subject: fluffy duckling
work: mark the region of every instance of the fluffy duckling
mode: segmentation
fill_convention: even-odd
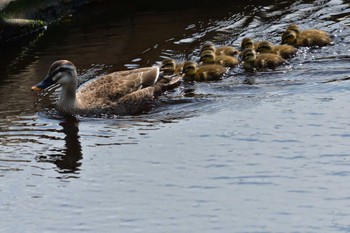
[[[267,41],[264,41],[260,42],[258,47],[255,51],[261,54],[266,54],[270,53],[280,55],[282,58],[287,59],[292,57],[296,54],[298,50],[294,46],[288,45],[273,45],[271,42]]]
[[[239,64],[239,60],[236,58],[231,56],[223,55],[218,55],[218,56],[211,50],[206,50],[201,53],[200,61],[201,61],[203,65],[214,64],[223,65],[221,66],[228,67],[235,67]]]
[[[186,61],[184,64],[183,68],[183,72],[184,74],[183,79],[186,81],[212,81],[221,79],[222,75],[226,72],[226,69],[220,65],[213,64],[207,65],[205,65],[198,67],[196,63],[192,61]]]
[[[329,34],[326,32],[321,30],[313,29],[305,30],[301,31],[299,27],[297,25],[293,24],[292,23],[282,35],[282,40],[281,44],[288,44],[296,47],[303,46],[309,47],[314,46],[325,46],[329,45],[332,41]]]
[[[298,25],[294,24],[292,24],[288,26],[287,30],[295,31],[298,34],[296,35],[305,34],[311,34],[320,35],[329,36],[328,32],[326,32],[321,30],[315,29],[301,30]]]
[[[246,37],[245,39],[244,37],[241,43],[241,51],[242,51],[247,48],[252,48],[250,49],[256,50],[258,47],[260,42],[254,42],[253,39]]]
[[[256,53],[253,49],[249,48],[247,48],[242,52],[243,68],[249,71],[254,71],[257,69],[265,68],[269,68],[273,69],[280,65],[284,64],[285,60],[280,56],[276,54],[256,54]]]
[[[171,58],[166,58],[162,60],[162,65],[161,63],[160,71],[164,74],[162,75],[167,75],[180,74],[182,71],[183,64],[179,63],[175,63],[177,62],[173,59]]]
[[[216,55],[220,55],[235,56],[239,54],[239,51],[235,48],[231,46],[223,46],[217,47],[210,41],[206,41],[202,46],[200,52],[200,54],[205,51],[210,50],[214,52],[215,52]]]
[[[124,71],[120,71],[108,74],[104,76],[95,78],[87,82],[77,89],[77,72],[76,68],[72,62],[65,60],[60,60],[53,63],[50,68],[46,77],[39,83],[33,86],[30,90],[38,92],[43,90],[53,85],[58,84],[62,87],[61,95],[56,105],[57,110],[64,114],[72,115],[76,114],[83,115],[90,115],[95,116],[101,114],[124,115],[131,115],[140,113],[144,110],[144,106],[163,92],[178,85],[181,78],[180,76],[170,80],[167,84],[158,82],[159,72],[159,67],[150,67]]]

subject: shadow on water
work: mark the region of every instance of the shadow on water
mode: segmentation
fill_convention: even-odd
[[[58,167],[58,172],[63,173],[76,173],[81,165],[82,153],[82,149],[80,141],[79,130],[79,121],[74,117],[68,117],[59,123],[62,128],[61,132],[65,135],[64,138],[65,144],[62,149],[53,150],[49,150],[49,153],[46,155],[37,156],[36,159],[39,162],[48,162],[53,163]]]

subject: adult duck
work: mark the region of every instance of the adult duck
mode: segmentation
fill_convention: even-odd
[[[182,77],[171,78],[166,82],[158,82],[159,78],[159,67],[150,67],[124,71],[120,71],[108,74],[104,76],[95,78],[82,85],[77,89],[78,83],[76,66],[71,62],[66,60],[60,60],[54,62],[51,66],[46,77],[39,83],[33,86],[30,90],[38,92],[56,84],[60,84],[62,88],[60,97],[56,105],[56,109],[63,114],[72,115],[92,115],[94,116],[102,114],[121,115],[132,115],[140,113],[144,110],[145,105],[150,101],[163,92],[176,86]]]

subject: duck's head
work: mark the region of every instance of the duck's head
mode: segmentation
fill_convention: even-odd
[[[176,67],[176,63],[174,59],[170,58],[166,58],[162,60],[162,62],[161,66],[160,71],[167,72],[174,72]]]
[[[208,41],[204,42],[201,48],[200,53],[204,52],[205,51],[210,50],[214,52],[216,51],[216,47],[215,47],[214,43],[211,42],[211,41]]]
[[[258,47],[256,51],[256,52],[261,53],[272,53],[273,49],[273,44],[271,42],[267,41],[263,41],[261,42],[260,42]]]
[[[248,62],[250,62],[255,61],[256,57],[256,52],[251,48],[246,48],[246,50],[245,48],[241,54],[242,60]]]
[[[215,52],[214,52],[211,50],[206,50],[202,52],[200,56],[200,61],[204,63],[211,64],[211,63],[215,63]]]
[[[43,90],[55,84],[68,85],[75,85],[76,87],[77,79],[76,81],[77,73],[76,68],[72,62],[65,60],[59,60],[54,62],[51,66],[47,75],[41,82],[31,87],[31,90],[34,91],[38,92]]]
[[[282,40],[281,44],[283,44],[296,45],[297,41],[297,33],[294,31],[292,30],[289,30],[285,31],[282,35]]]
[[[294,24],[290,24],[292,25],[289,25],[286,31],[291,30],[289,31],[293,31],[298,35],[301,31],[298,25]]]
[[[186,61],[183,66],[183,71],[182,69],[183,74],[188,75],[195,75],[197,70],[197,63],[193,61]]]
[[[253,50],[254,46],[254,41],[250,38],[246,37],[248,38],[243,38],[243,39],[241,43],[241,50],[243,50],[247,48],[252,48]]]

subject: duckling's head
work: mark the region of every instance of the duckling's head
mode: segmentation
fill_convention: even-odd
[[[72,86],[76,87],[77,83],[77,73],[76,68],[72,62],[65,60],[59,60],[54,62],[51,66],[47,75],[42,81],[31,88],[32,91],[36,91],[38,92],[43,90],[55,84],[60,84],[64,86]]]
[[[293,45],[293,46],[297,44],[297,33],[295,31],[291,30],[289,30],[285,31],[282,35],[282,40],[281,44],[286,44]]]
[[[261,42],[260,42],[258,47],[256,51],[256,52],[261,53],[272,53],[273,49],[273,44],[271,42],[267,41],[263,41]]]
[[[243,38],[242,42],[241,43],[241,50],[243,50],[247,48],[252,48],[253,50],[254,46],[254,41],[250,38]]]
[[[186,75],[195,75],[197,70],[197,63],[193,61],[186,61],[183,66],[183,68],[182,72]]]
[[[211,63],[215,63],[215,57],[216,57],[214,52],[211,50],[206,50],[202,52],[200,56],[200,61],[204,63],[211,64]]]
[[[200,53],[204,52],[205,51],[210,50],[214,52],[216,51],[216,47],[215,47],[214,43],[211,42],[211,41],[208,41],[204,42],[201,48]]]
[[[176,67],[176,63],[174,59],[168,58],[166,58],[162,60],[162,64],[161,65],[160,71],[167,72],[174,72]]]
[[[251,62],[255,61],[256,57],[256,52],[251,48],[246,48],[246,50],[245,48],[241,54],[242,60],[246,62]]]
[[[289,25],[286,31],[291,30],[289,31],[293,31],[298,35],[301,31],[299,27],[299,26],[296,25],[296,24],[293,24]]]

